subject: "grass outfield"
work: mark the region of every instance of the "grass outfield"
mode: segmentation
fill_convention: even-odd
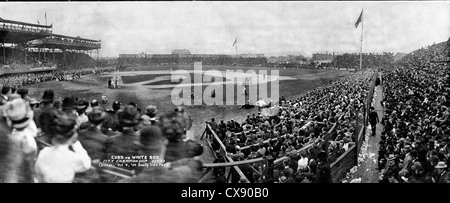
[[[171,111],[175,108],[171,101],[171,89],[153,89],[145,85],[137,87],[124,85],[118,89],[107,89],[107,83],[108,77],[101,77],[97,75],[87,75],[75,81],[64,81],[60,82],[54,81],[46,82],[28,86],[30,96],[40,100],[41,96],[45,89],[53,89],[57,97],[64,97],[72,95],[90,100],[95,99],[101,100],[101,95],[106,95],[109,99],[109,103],[102,106],[109,109],[113,101],[117,100],[124,104],[134,101],[142,109],[151,104],[157,106],[160,114]],[[279,96],[283,96],[287,99],[292,99],[296,98],[310,90],[326,85],[328,82],[333,81],[342,76],[350,74],[349,71],[340,70],[282,69],[255,67],[214,66],[203,66],[203,70],[209,70],[213,69],[222,71],[227,69],[234,70],[243,70],[244,72],[251,69],[258,70],[279,70],[280,76],[288,76],[295,79],[291,80],[279,80],[280,90]],[[193,119],[193,129],[195,139],[199,139],[205,128],[205,121],[209,121],[214,116],[218,122],[223,119],[225,121],[232,119],[239,121],[243,121],[248,113],[251,114],[257,113],[257,109],[241,109],[238,105],[230,106],[186,106],[186,110]],[[170,66],[158,67],[155,66],[151,67],[140,67],[128,68],[128,71],[137,71],[162,70],[193,69],[193,66]],[[203,161],[209,163],[213,161],[213,157],[209,148],[204,145],[204,149]],[[129,83],[145,81],[147,76],[142,75],[138,77],[125,79]],[[154,74],[147,77],[155,77]]]

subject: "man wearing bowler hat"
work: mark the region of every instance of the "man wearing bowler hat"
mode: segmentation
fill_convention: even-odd
[[[45,141],[50,142],[51,140],[51,136],[52,132],[51,127],[51,123],[50,123],[53,119],[54,117],[52,111],[53,110],[55,109],[53,104],[54,102],[55,96],[53,90],[49,89],[48,89],[44,91],[42,98],[41,104],[39,108],[34,110],[34,120],[38,129],[40,129],[40,130]]]
[[[79,131],[79,140],[84,147],[88,153],[92,160],[97,160],[97,159],[101,161],[106,158],[106,154],[104,153],[108,150],[106,149],[109,140],[107,135],[103,134],[101,130],[101,126],[106,117],[106,113],[99,107],[94,107],[88,115],[88,119],[89,125],[86,129]]]
[[[124,157],[137,155],[137,149],[138,149],[136,144],[138,141],[139,136],[138,135],[135,128],[140,122],[140,116],[137,108],[131,105],[127,105],[122,109],[117,112],[117,116],[119,121],[119,125],[122,127],[122,132],[115,136],[111,137],[111,141],[109,146],[107,150],[107,157],[116,156],[122,156]],[[131,169],[134,167],[124,165],[120,167]]]

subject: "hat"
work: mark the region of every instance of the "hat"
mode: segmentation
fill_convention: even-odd
[[[411,147],[411,145],[405,145],[405,149],[409,150],[413,149]]]
[[[84,100],[79,100],[75,102],[75,108],[79,110],[86,109],[88,106],[89,104],[86,100],[82,99]]]
[[[132,101],[127,104],[133,106],[137,108],[139,106],[134,102]]]
[[[45,90],[42,97],[42,101],[45,102],[52,102],[54,99],[54,94],[53,90],[49,89],[47,90]]]
[[[55,133],[59,135],[63,138],[71,138],[76,129],[76,125],[77,123],[76,117],[71,114],[59,110],[54,112],[53,127]]]
[[[95,100],[92,100],[90,104],[91,104],[91,107],[99,106],[98,100],[94,99]]]
[[[152,105],[150,105],[146,107],[146,114],[154,116],[155,114],[156,116],[157,110],[156,106]]]
[[[11,122],[11,127],[16,128],[23,128],[27,126],[31,119],[33,119],[33,112],[30,108],[28,104],[22,99],[14,99],[14,100],[7,102],[5,108],[5,116],[8,117]]]
[[[63,110],[72,110],[75,106],[75,101],[74,97],[65,97],[62,102],[62,106]]]
[[[118,101],[114,101],[112,105],[113,110],[117,111],[118,110],[120,109],[121,105],[122,104]]]
[[[144,128],[140,131],[140,137],[139,144],[141,147],[148,148],[156,148],[160,147],[166,139],[163,135],[159,127],[153,126],[149,126]]]
[[[447,168],[447,164],[446,166],[445,162],[441,161],[442,162],[438,162],[438,163],[435,167],[435,168],[440,169],[442,169]]]
[[[125,127],[132,127],[137,125],[138,123],[139,125],[139,113],[136,107],[135,107],[131,105],[128,105],[123,109],[118,112],[118,118],[121,125]]]
[[[405,138],[401,138],[400,137],[399,142],[405,142],[407,140]]]
[[[395,159],[395,155],[393,154],[389,154],[388,158],[386,159],[389,160],[394,160]]]
[[[94,123],[99,123],[103,122],[106,117],[106,112],[103,111],[100,107],[96,106],[97,107],[93,107],[91,111],[89,112],[88,116],[89,122]]]

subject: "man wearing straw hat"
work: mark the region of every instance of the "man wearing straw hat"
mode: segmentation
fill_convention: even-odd
[[[433,182],[438,183],[450,183],[450,174],[448,171],[448,167],[445,162],[441,161],[442,162],[438,162],[438,163],[435,167],[436,171],[436,175],[432,178]]]

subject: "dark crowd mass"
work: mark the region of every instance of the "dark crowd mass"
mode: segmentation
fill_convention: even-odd
[[[449,101],[450,83],[449,71],[450,51],[450,41],[426,47],[413,52],[401,60],[395,68],[383,69],[383,77],[385,81],[384,93],[385,97],[382,102],[386,110],[385,116],[382,121],[384,128],[379,145],[379,167],[381,171],[380,182],[393,183],[450,183],[450,174],[449,170],[450,160],[450,132],[449,125],[450,105]]]

